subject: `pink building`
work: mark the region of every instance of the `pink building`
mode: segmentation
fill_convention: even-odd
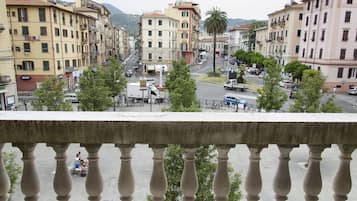
[[[300,51],[298,60],[308,65],[313,69],[320,70],[325,77],[326,75],[326,86],[331,89],[336,87],[338,91],[347,91],[351,85],[357,85],[357,0],[303,0],[304,4],[304,10],[302,28],[302,35],[300,43]]]

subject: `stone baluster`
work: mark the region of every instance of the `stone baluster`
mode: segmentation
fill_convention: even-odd
[[[218,163],[213,183],[213,188],[215,195],[215,200],[218,201],[226,201],[228,198],[228,194],[230,191],[230,184],[228,172],[228,154],[230,147],[228,146],[217,146],[218,156]]]
[[[246,199],[247,197],[247,201],[257,201],[260,199],[259,194],[261,192],[262,186],[262,181],[260,169],[260,154],[261,150],[265,147],[262,145],[248,145],[248,147],[250,151],[250,158],[249,167],[246,179],[245,186],[245,187],[247,194]]]
[[[80,145],[85,147],[88,153],[88,170],[86,182],[85,184],[87,193],[88,193],[88,200],[91,201],[100,201],[101,199],[101,194],[103,190],[103,182],[98,162],[99,157],[98,156],[98,152],[101,146],[101,144],[82,144],[84,145]]]
[[[165,147],[167,146],[159,146],[153,145],[149,147],[151,147],[153,151],[154,155],[153,156],[153,170],[150,183],[150,190],[153,197],[153,201],[164,201],[165,199],[165,194],[167,190],[167,180],[164,167],[164,159]]]
[[[326,146],[322,145],[309,145],[310,153],[308,167],[308,169],[305,177],[304,184],[305,200],[308,201],[317,201],[319,200],[318,195],[320,194],[322,187],[322,181],[320,167],[320,161],[322,160],[321,155]]]
[[[118,183],[118,190],[121,196],[120,199],[122,201],[132,201],[133,199],[132,195],[135,189],[135,185],[133,173],[131,165],[131,151],[134,146],[132,145],[116,145],[119,147],[121,154],[121,158],[120,156],[121,161],[121,165]]]
[[[0,143],[0,201],[7,201],[8,197],[8,192],[10,189],[10,183],[8,175],[5,169],[2,157],[2,149],[4,144]]]
[[[71,177],[68,170],[66,163],[67,157],[66,152],[68,148],[69,144],[49,144],[47,145],[52,147],[56,153],[55,160],[56,158],[56,172],[54,178],[53,185],[55,193],[56,192],[58,201],[68,201],[70,198],[70,192],[72,188]]]
[[[285,146],[279,145],[280,155],[279,160],[279,164],[276,175],[274,181],[274,190],[276,195],[275,196],[276,201],[285,201],[288,199],[287,195],[288,195],[291,189],[291,180],[289,168],[290,153],[294,147],[290,146]]]
[[[183,173],[181,178],[180,187],[183,193],[183,201],[194,201],[195,199],[195,194],[197,193],[198,189],[198,179],[195,166],[195,153],[197,149],[198,148],[185,148],[184,151],[184,166]]]
[[[32,143],[24,144],[20,143],[22,144],[15,144],[14,146],[18,147],[22,152],[23,156],[22,158],[23,162],[23,172],[21,180],[21,189],[23,193],[25,196],[25,201],[37,201],[38,199],[38,194],[40,191],[40,182],[37,171],[36,172],[34,151],[36,144]]]
[[[352,184],[351,180],[350,167],[350,161],[352,160],[351,155],[356,147],[355,145],[339,145],[339,148],[341,152],[340,161],[340,165],[337,173],[335,177],[333,185],[334,193],[334,197],[335,201],[346,201],[348,197],[347,196],[351,189]]]

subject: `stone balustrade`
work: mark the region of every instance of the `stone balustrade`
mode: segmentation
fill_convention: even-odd
[[[26,201],[39,201],[40,182],[35,163],[34,152],[37,143],[45,143],[52,148],[56,154],[55,160],[57,165],[53,183],[53,187],[59,201],[65,201],[70,200],[71,180],[66,164],[66,151],[70,143],[80,143],[88,152],[89,167],[85,187],[90,201],[99,201],[104,187],[100,169],[98,165],[98,152],[104,143],[116,144],[121,154],[120,160],[121,164],[118,180],[118,191],[122,201],[134,201],[133,194],[135,187],[131,161],[131,152],[135,144],[148,144],[153,152],[153,169],[149,186],[154,201],[164,201],[167,188],[167,181],[164,169],[164,160],[165,149],[168,144],[180,144],[184,149],[184,168],[181,180],[181,189],[184,201],[193,201],[199,186],[195,166],[195,153],[198,146],[203,145],[215,145],[218,151],[217,166],[212,189],[216,201],[226,201],[230,188],[230,182],[227,170],[228,154],[231,148],[238,144],[246,144],[250,150],[249,166],[245,181],[246,201],[259,201],[262,187],[262,179],[260,167],[260,152],[270,144],[278,145],[280,152],[279,163],[273,186],[276,201],[287,201],[292,186],[289,169],[290,151],[302,144],[307,144],[310,150],[308,167],[303,186],[306,201],[318,201],[323,183],[320,170],[321,152],[332,144],[338,144],[340,151],[340,165],[334,180],[333,187],[334,196],[330,200],[341,201],[347,200],[352,184],[350,169],[351,155],[357,146],[357,115],[351,114],[299,114],[277,113],[138,113],[52,112],[0,112],[0,151],[5,143],[10,143],[20,149],[23,154],[23,171],[21,179],[21,189]],[[0,153],[0,201],[8,200],[9,181]]]

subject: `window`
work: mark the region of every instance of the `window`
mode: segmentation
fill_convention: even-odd
[[[325,39],[325,30],[322,30],[321,35],[321,41],[324,41]]]
[[[319,59],[322,59],[323,53],[323,49],[321,48],[319,52]]]
[[[71,31],[71,37],[73,40],[74,37],[74,33],[72,29]]]
[[[148,59],[151,60],[152,60],[152,53],[148,53]]]
[[[162,42],[160,40],[158,43],[158,48],[162,48]]]
[[[68,48],[67,44],[64,44],[65,53],[68,53]]]
[[[73,18],[71,14],[70,17],[70,26],[73,26]]]
[[[314,18],[314,25],[316,25],[317,24],[318,16],[319,15],[315,15]]]
[[[187,51],[188,47],[187,48],[187,43],[181,43],[181,51]]]
[[[184,33],[183,32],[181,36],[182,38],[183,39],[187,39],[188,38],[188,34],[189,33],[185,32]]]
[[[24,43],[24,52],[31,52],[30,43]]]
[[[354,78],[356,75],[356,68],[349,68],[348,77],[349,78]]]
[[[76,45],[72,44],[72,53],[76,52],[75,51],[75,46]]]
[[[59,60],[57,60],[57,70],[61,70],[61,61]]]
[[[43,53],[48,53],[48,43],[43,43],[41,44],[42,52]]]
[[[351,11],[346,11],[345,14],[345,23],[349,23],[351,18]]]
[[[62,13],[62,24],[65,25],[66,24],[65,21],[65,13]]]
[[[347,4],[352,4],[353,2],[353,0],[347,0]]]
[[[43,61],[43,71],[49,71],[49,61]]]
[[[306,42],[307,38],[307,32],[305,30],[304,35],[303,41]]]
[[[162,37],[160,36],[162,36],[162,31],[158,31],[158,36]]]
[[[187,11],[182,11],[182,17],[188,17],[189,16],[189,12]]]
[[[33,61],[23,61],[22,64],[20,71],[21,70],[34,71],[35,68],[34,63]]]
[[[158,60],[161,61],[162,59],[161,55],[160,57],[159,55]]]
[[[317,69],[319,71],[321,71],[321,67],[319,65]]]
[[[46,15],[45,8],[39,8],[39,21],[42,22],[46,22]]]
[[[54,22],[56,25],[57,21],[57,13],[56,9],[53,9],[53,16]]]
[[[314,50],[312,47],[310,53],[310,57],[312,60],[313,56]]]
[[[148,32],[148,36],[152,36],[152,31],[150,29]]]
[[[307,5],[307,10],[310,10],[311,2],[309,1]]]
[[[295,52],[297,55],[299,52],[299,45],[296,45]]]
[[[152,20],[150,18],[148,21],[148,25],[152,25]]]
[[[353,56],[354,60],[357,60],[357,49],[354,49],[354,53]]]
[[[315,8],[318,8],[319,6],[319,0],[316,0],[316,3]]]
[[[316,33],[317,32],[313,31],[311,40],[314,42],[315,41],[315,37]]]
[[[309,20],[309,16],[307,16],[306,19],[305,25],[308,26]]]
[[[60,36],[60,32],[59,28],[55,28],[55,36],[58,36],[56,37]]]
[[[63,29],[63,37],[68,37],[68,31],[65,29]]]
[[[305,48],[303,48],[302,55],[303,59],[305,56]]]
[[[343,72],[344,68],[338,68],[337,77],[338,78],[342,78],[343,76]]]
[[[328,6],[329,4],[329,0],[325,0],[325,5]]]
[[[151,48],[152,46],[152,42],[150,41],[148,41],[148,47]]]
[[[60,53],[60,50],[59,45],[60,44],[56,43],[56,53]]]
[[[22,26],[22,35],[27,36],[29,35],[29,30],[28,26]]]
[[[40,35],[42,36],[46,36],[47,34],[47,27],[40,27]]]
[[[18,21],[21,22],[26,22],[28,21],[27,8],[18,8]]]
[[[325,24],[327,21],[327,17],[328,13],[326,11],[324,14],[323,23]]]
[[[301,35],[301,30],[299,28],[297,31],[297,36],[300,37]]]
[[[80,32],[76,31],[76,38],[79,39],[79,33]]]
[[[344,60],[345,58],[346,53],[346,49],[341,49],[340,52],[340,60]]]
[[[70,67],[70,60],[65,60],[65,66],[66,68]]]
[[[181,28],[188,28],[188,23],[186,22],[184,22],[181,24]]]
[[[72,61],[72,65],[73,67],[77,67],[77,64],[76,59],[73,59]]]
[[[162,24],[162,20],[158,20],[158,25],[161,26]]]
[[[302,21],[303,19],[303,13],[299,13],[299,21]]]
[[[347,30],[343,30],[342,42],[343,41],[348,41],[348,35],[349,31]]]

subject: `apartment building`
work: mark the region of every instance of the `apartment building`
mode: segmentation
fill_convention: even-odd
[[[248,41],[249,39],[248,34],[250,27],[250,25],[248,24],[243,24],[245,25],[241,25],[233,26],[233,27],[229,29],[229,53],[230,55],[234,55],[237,50],[241,50],[248,51],[249,49],[248,45]]]
[[[122,60],[128,56],[130,52],[128,51],[130,50],[129,43],[129,35],[128,31],[124,28],[123,27],[119,27],[119,51],[120,59],[122,59]]]
[[[67,7],[63,5],[41,0],[34,0],[30,1],[20,0],[6,0],[8,19],[9,22],[13,53],[15,57],[16,78],[18,91],[32,91],[36,89],[45,78],[55,76],[66,81],[67,88],[72,88],[78,80],[77,76],[83,69],[89,65],[88,20],[88,16],[75,12],[72,7]]]
[[[140,31],[142,35],[141,37],[142,49],[142,62],[144,66],[144,72],[155,72],[155,65],[166,65],[169,69],[172,65],[172,62],[180,58],[180,54],[177,41],[178,35],[179,20],[170,17],[158,12],[153,12],[151,13],[146,13],[142,15],[140,21],[141,27]],[[185,33],[185,38],[188,37],[188,33]]]
[[[177,34],[179,35],[177,43],[179,44],[180,53],[181,52],[179,56],[185,59],[187,63],[191,64],[198,62],[199,54],[199,40],[200,26],[201,12],[199,6],[199,4],[193,3],[189,1],[177,1],[173,4],[169,4],[168,8],[165,11],[165,15],[170,17],[179,21],[178,30]]]
[[[7,16],[6,6],[5,1],[0,1],[0,60],[0,111],[6,110],[10,110],[12,106],[16,105],[18,100],[16,84],[16,79],[14,67],[14,59],[13,54],[11,48],[12,47],[10,34],[9,33],[10,27],[8,23]]]
[[[290,4],[288,4],[282,9],[269,14],[268,32],[269,34],[267,47],[268,51],[267,55],[276,58],[279,64],[283,66],[292,61],[297,60],[300,49],[299,45],[302,34],[301,27],[303,16],[303,5],[293,2]]]
[[[259,53],[266,57],[268,56],[267,48],[268,34],[268,28],[269,27],[266,26],[262,27],[255,29],[255,49],[254,51]]]
[[[73,5],[78,12],[92,17],[95,19],[95,26],[90,27],[92,34],[93,39],[95,38],[94,42],[91,46],[91,50],[93,50],[91,60],[97,62],[95,63],[99,65],[106,64],[107,60],[112,56],[113,44],[114,46],[113,39],[113,27],[111,23],[111,14],[109,10],[103,5],[94,1],[90,0],[76,0],[75,5]]]
[[[304,15],[302,27],[302,37],[300,41],[301,50],[298,59],[313,69],[320,70],[326,78],[326,86],[331,89],[335,88],[339,91],[347,91],[351,85],[357,85],[357,0],[340,0],[336,1],[328,0],[304,0],[304,4],[303,11]]]
[[[228,55],[229,33],[225,33],[216,36],[216,55],[222,56],[223,55]],[[213,36],[206,33],[200,35],[199,44],[199,50],[202,51],[211,52],[213,55]]]

